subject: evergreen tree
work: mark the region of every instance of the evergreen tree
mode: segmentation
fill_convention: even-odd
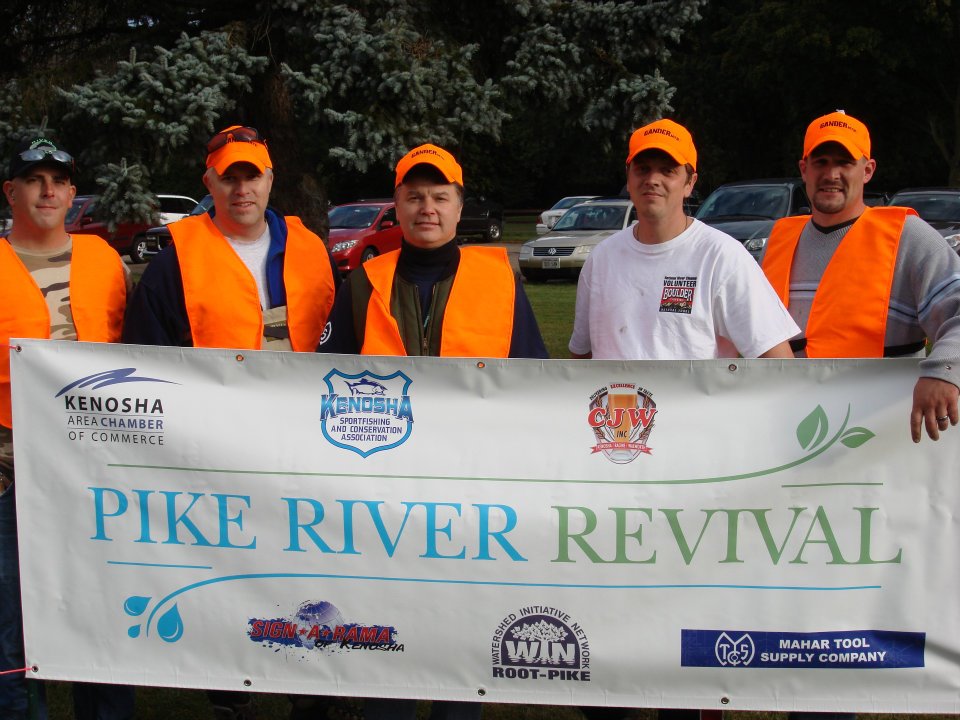
[[[92,81],[59,91],[68,109],[63,114],[63,124],[70,127],[72,135],[85,138],[79,157],[99,185],[132,193],[130,198],[111,192],[101,199],[100,211],[104,217],[119,221],[148,221],[152,212],[142,201],[143,193],[151,191],[148,181],[167,175],[173,168],[199,180],[203,157],[197,152],[217,129],[218,120],[231,111],[252,87],[251,78],[265,69],[267,58],[251,56],[225,32],[205,32],[193,37],[182,34],[172,49],[156,47],[148,59],[140,59],[144,54],[131,49],[129,59],[116,63],[113,73],[98,72]]]
[[[140,164],[127,165],[126,158],[121,158],[119,163],[108,163],[95,181],[101,188],[96,214],[105,221],[110,231],[115,231],[120,219],[130,222],[138,222],[154,224],[158,222],[159,203],[155,195],[149,192],[149,175]]]

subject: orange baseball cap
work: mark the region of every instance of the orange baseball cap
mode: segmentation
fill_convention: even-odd
[[[804,139],[803,158],[808,157],[812,151],[822,144],[828,142],[836,142],[843,146],[853,158],[858,159],[862,157],[870,158],[871,144],[869,132],[864,123],[842,111],[838,111],[816,118],[808,127]]]
[[[421,164],[427,164],[436,168],[449,182],[463,186],[463,175],[461,166],[449,152],[437,146],[430,144],[423,144],[409,152],[397,163],[396,170],[395,188],[401,184],[409,171],[415,166]]]
[[[215,169],[218,175],[222,175],[232,164],[240,162],[250,163],[258,168],[261,173],[268,168],[272,168],[272,162],[265,141],[255,129],[237,125],[233,125],[226,128],[213,136],[207,145],[208,153],[206,160],[206,167]]]
[[[636,155],[644,150],[655,149],[665,152],[682,165],[690,164],[696,171],[697,153],[690,132],[683,126],[669,119],[661,119],[637,129],[631,136],[626,164],[629,164]]]

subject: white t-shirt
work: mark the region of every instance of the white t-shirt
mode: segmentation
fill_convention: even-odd
[[[756,357],[797,334],[798,329],[753,258],[735,239],[694,219],[690,227],[669,242],[652,245],[636,241],[632,226],[611,236],[592,249],[580,276],[577,292],[575,324],[569,347],[573,354],[591,354],[594,359],[708,359],[720,357]]]
[[[254,241],[243,241],[227,238],[229,242],[251,273],[256,282],[262,308],[270,308],[267,287],[267,257],[270,245],[270,232],[268,226],[262,235]]]

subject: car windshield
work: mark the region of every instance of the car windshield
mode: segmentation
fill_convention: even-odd
[[[909,207],[917,211],[921,218],[928,222],[945,221],[955,221],[960,220],[960,195],[940,193],[934,194],[913,194],[895,195],[891,200],[890,205]]]
[[[790,188],[783,185],[750,185],[740,186],[722,187],[713,192],[698,210],[696,217],[700,220],[724,218],[752,218],[775,219],[784,217],[789,210]]]
[[[86,201],[85,199],[75,199],[72,204],[65,217],[65,224],[69,225],[75,223],[79,217],[83,206]]]
[[[341,228],[358,229],[370,227],[375,220],[381,209],[379,206],[339,206],[330,210],[329,215],[329,228]]]
[[[621,229],[624,225],[624,218],[627,206],[596,205],[584,204],[575,207],[566,212],[553,228],[555,231],[570,230],[584,231],[611,230]]]
[[[579,197],[570,197],[564,198],[557,202],[551,209],[554,210],[567,209],[583,201],[588,198],[577,196]]]

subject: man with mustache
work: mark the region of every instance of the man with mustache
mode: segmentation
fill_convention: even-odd
[[[951,425],[957,425],[960,376],[960,259],[936,231],[907,208],[865,206],[864,186],[876,172],[868,129],[861,121],[840,111],[814,119],[806,131],[800,169],[812,207],[812,215],[785,218],[775,223],[762,265],[767,277],[803,332],[790,342],[798,357],[919,357],[920,377],[915,387],[910,422],[912,440],[919,442],[924,428],[933,441]],[[927,338],[935,344],[929,356],[924,355]]]

